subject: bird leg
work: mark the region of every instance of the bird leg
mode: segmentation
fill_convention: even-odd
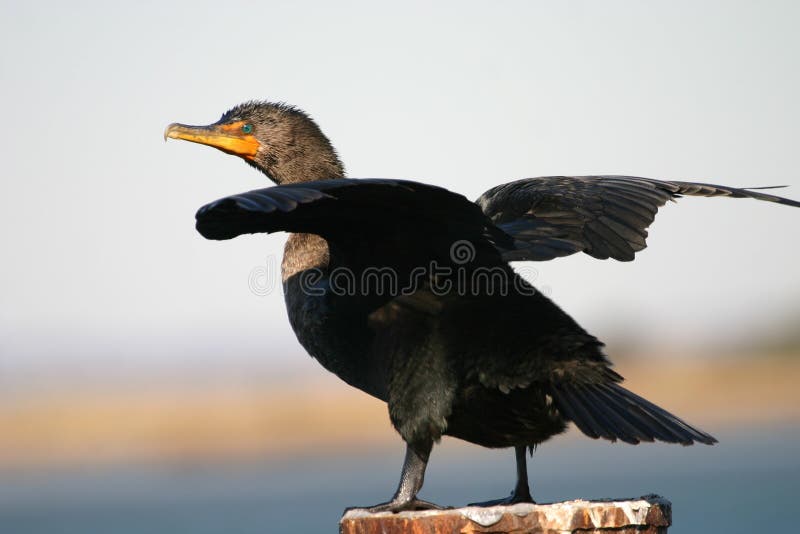
[[[475,506],[488,507],[498,505],[510,505],[520,503],[535,503],[529,490],[527,469],[526,446],[516,446],[515,448],[517,479],[516,485],[510,496],[505,498],[470,504],[470,506]]]
[[[423,484],[425,471],[432,446],[432,441],[420,446],[407,445],[406,454],[398,487],[391,501],[366,508],[369,512],[374,513],[387,511],[396,512],[411,510],[442,509],[440,506],[417,498],[416,496]]]

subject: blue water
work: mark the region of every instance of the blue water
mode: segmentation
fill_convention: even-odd
[[[394,489],[404,453],[398,441],[397,449],[260,463],[197,465],[171,468],[155,465],[121,466],[76,471],[5,473],[0,480],[0,532],[19,534],[63,534],[154,533],[185,534],[292,532],[299,533],[337,532],[337,522],[345,506],[374,504],[389,497]],[[721,443],[713,447],[656,445],[630,446],[604,443],[573,436],[554,440],[541,447],[528,464],[535,498],[540,502],[579,498],[632,497],[657,492],[673,502],[673,533],[696,533],[723,532],[727,534],[795,530],[797,499],[800,493],[800,427],[756,429],[716,434]],[[512,451],[493,451],[446,442],[434,450],[421,497],[443,504],[455,505],[507,495],[515,479]]]

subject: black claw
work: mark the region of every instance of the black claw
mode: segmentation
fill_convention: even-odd
[[[509,497],[476,503],[471,503],[467,506],[487,507],[511,505],[521,503],[525,503],[536,504],[529,492],[519,492],[513,491]]]
[[[373,506],[365,509],[369,513],[389,512],[396,513],[406,511],[433,510],[443,510],[449,508],[440,506],[434,503],[415,498],[405,501],[395,500]]]

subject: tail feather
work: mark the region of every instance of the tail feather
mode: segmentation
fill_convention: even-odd
[[[637,404],[649,411],[651,415],[659,417],[664,423],[671,423],[676,426],[675,430],[681,435],[687,434],[695,441],[709,445],[718,442],[714,437],[700,430],[693,427],[681,419],[640,396],[614,383],[613,388],[617,390],[632,404]]]
[[[584,405],[576,399],[569,395],[560,394],[556,394],[555,398],[562,413],[569,419],[573,421],[584,434],[594,439],[602,437],[613,440],[613,436],[605,433],[599,423],[595,421],[593,417],[587,413]]]
[[[633,444],[645,441],[658,441],[688,445],[697,442],[709,445],[718,442],[714,437],[690,425],[683,420],[613,382],[599,384],[588,384],[576,386],[560,385],[553,388],[553,395],[557,405],[565,417],[573,421],[580,430],[590,437],[607,439],[611,441],[619,440]]]
[[[606,404],[613,404],[613,398],[603,399],[603,391],[595,391],[588,389],[583,392],[594,409],[595,413],[604,413],[606,418],[613,422],[615,430],[615,434],[621,441],[632,444],[637,444],[643,441],[654,441],[646,430],[647,425],[643,424],[638,418],[632,417],[630,421],[618,413],[620,409],[601,409]]]
[[[597,386],[597,394],[601,400],[601,406],[605,403],[610,409],[616,413],[622,413],[621,417],[627,416],[627,420],[636,427],[638,434],[635,436],[642,441],[652,441],[657,440],[672,443],[681,442],[681,438],[668,429],[646,411],[639,406],[627,404],[618,396],[604,390],[604,385]]]

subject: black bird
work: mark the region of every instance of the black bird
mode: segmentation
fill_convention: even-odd
[[[799,207],[799,202],[748,189],[624,176],[548,177],[525,179],[491,188],[474,203],[443,188],[402,180],[344,178],[344,168],[329,140],[304,112],[284,104],[249,102],[230,109],[213,125],[197,127],[171,123],[164,136],[205,144],[241,157],[278,185],[220,199],[200,208],[196,216],[196,229],[208,239],[229,239],[245,233],[291,231],[281,265],[287,310],[297,338],[310,355],[349,384],[387,403],[391,422],[408,446],[399,485],[391,501],[371,507],[371,511],[416,509],[437,507],[417,498],[433,444],[444,434],[492,448],[515,447],[518,480],[511,496],[491,503],[533,502],[527,482],[526,451],[564,430],[570,420],[587,436],[635,444],[646,441],[714,444],[716,439],[621,386],[623,378],[612,370],[599,341],[513,271],[509,260],[546,260],[582,251],[596,258],[629,261],[646,246],[647,229],[660,206],[683,195],[745,197]]]

